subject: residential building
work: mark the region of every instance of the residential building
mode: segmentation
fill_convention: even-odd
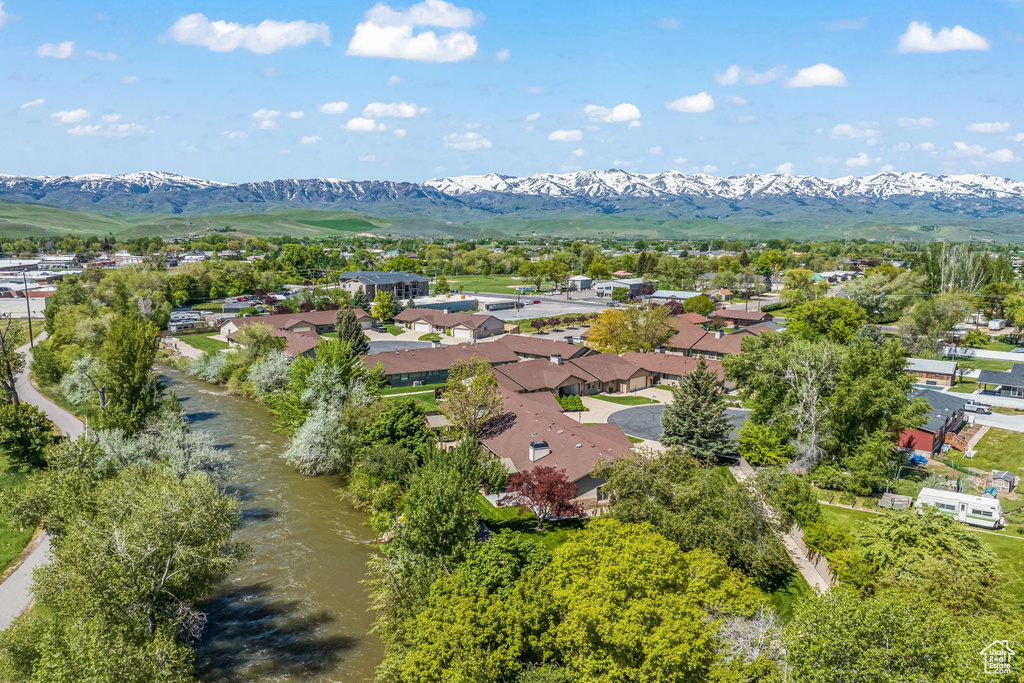
[[[548,359],[535,359],[497,366],[495,368],[495,374],[500,386],[518,393],[535,393],[540,392],[553,394],[559,397],[570,395],[583,395],[596,392],[597,382],[596,378],[573,363],[564,361],[560,356],[555,355]]]
[[[651,385],[678,385],[681,379],[693,372],[697,364],[697,358],[665,353],[651,353],[627,352],[621,356],[622,359],[649,373]],[[705,360],[709,370],[717,375],[720,383],[724,383],[725,375],[721,362],[714,360]]]
[[[568,342],[534,335],[525,335],[509,334],[495,341],[495,343],[504,345],[516,354],[519,359],[527,360],[534,359],[548,359],[556,355],[567,361],[591,354],[593,351],[587,347],[575,345]]]
[[[732,300],[734,296],[733,292],[725,287],[720,289],[715,289],[704,292],[704,295],[716,302],[727,302]]]
[[[657,290],[656,290],[648,299],[653,303],[667,303],[672,301],[681,302],[700,295],[702,293],[695,291]]]
[[[956,379],[957,365],[956,361],[946,361],[916,358],[908,358],[906,372],[917,377],[920,381],[929,386],[942,386],[949,387],[954,385]]]
[[[621,288],[628,289],[630,298],[634,298],[645,283],[642,278],[624,278],[598,282],[592,287],[600,296],[611,296],[614,289]]]
[[[669,353],[693,357],[702,356],[707,359],[720,360],[727,355],[733,353],[740,353],[742,341],[746,336],[753,334],[759,334],[772,328],[765,325],[756,325],[728,334],[720,330],[710,331],[686,321],[678,318],[674,321],[678,331],[664,346]]]
[[[292,332],[305,332],[320,335],[335,331],[335,321],[337,314],[337,309],[328,311],[317,311],[275,314],[271,315],[227,319],[221,326],[221,332],[225,337],[247,325],[257,323],[267,324],[276,329],[286,330]],[[371,316],[362,309],[352,309],[363,329],[370,329],[374,322]]]
[[[770,322],[774,320],[774,316],[769,313],[758,311],[747,311],[722,309],[714,312],[713,317],[718,318],[733,328],[738,329],[749,327],[756,324]]]
[[[517,362],[520,358],[504,345],[494,343],[451,345],[420,349],[410,349],[372,354],[363,357],[367,367],[372,368],[380,364],[390,386],[396,387],[440,383],[446,382],[450,366],[458,360],[468,361],[475,357],[485,360],[494,366]]]
[[[981,370],[978,379],[978,384],[984,389],[988,386],[997,387],[995,391],[1000,397],[1024,398],[1024,364],[1014,363],[1010,371],[1003,371]]]
[[[471,340],[484,338],[504,333],[504,322],[494,316],[463,313],[451,313],[434,309],[424,309],[419,307],[404,310],[394,317],[395,322],[410,330],[423,333],[434,333],[459,339]]]
[[[600,353],[577,358],[569,362],[573,365],[591,375],[596,380],[590,384],[586,393],[627,393],[644,389],[651,386],[651,373],[635,364],[614,354],[606,353]]]
[[[394,298],[403,300],[416,297],[427,296],[429,292],[429,280],[424,276],[396,271],[346,271],[340,275],[340,286],[345,290],[354,295],[362,288],[368,299],[372,301],[380,290],[386,292]]]
[[[510,419],[499,421],[500,431],[480,439],[484,448],[498,457],[511,473],[523,472],[541,466],[563,470],[567,478],[576,485],[578,501],[583,508],[595,508],[601,500],[600,487],[604,481],[591,476],[598,462],[613,460],[632,451],[632,443],[617,424],[583,425],[564,414],[556,401],[548,394],[521,394],[506,388],[501,391],[505,413]]]
[[[924,398],[929,406],[925,423],[916,429],[905,430],[900,436],[898,446],[903,449],[927,456],[937,453],[945,442],[947,434],[956,434],[965,422],[964,411],[966,400],[954,394],[927,389],[912,392],[909,399]]]

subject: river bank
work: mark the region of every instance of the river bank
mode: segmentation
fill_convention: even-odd
[[[366,562],[374,550],[372,529],[365,525],[366,516],[339,496],[337,477],[303,477],[279,457],[287,443],[287,436],[273,431],[273,418],[263,406],[247,399],[227,395],[223,387],[199,380],[162,363],[156,367],[164,383],[178,395],[196,430],[209,431],[218,447],[230,450],[235,468],[229,475],[227,489],[240,495],[244,524],[234,538],[251,546],[254,555],[241,564],[202,607],[210,618],[197,651],[197,676],[206,683],[242,681],[370,681],[383,654],[377,636],[368,635],[373,621],[368,594],[360,582],[366,577]]]

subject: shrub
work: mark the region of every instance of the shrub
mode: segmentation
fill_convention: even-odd
[[[581,411],[585,410],[585,408],[581,397],[577,395],[568,395],[560,398],[558,400],[563,410],[568,412]]]

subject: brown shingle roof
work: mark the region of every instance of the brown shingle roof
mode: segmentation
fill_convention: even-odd
[[[633,444],[616,424],[583,425],[551,407],[537,401],[534,394],[518,394],[503,390],[504,412],[512,417],[500,433],[481,439],[484,446],[507,462],[517,471],[526,471],[536,466],[546,466],[564,470],[568,479],[575,482],[590,474],[599,460],[612,460],[630,451]],[[529,444],[538,441],[546,441],[551,454],[533,462],[529,460]]]
[[[522,355],[541,356],[560,355],[566,360],[577,358],[589,354],[591,350],[583,346],[579,346],[563,341],[535,336],[519,335],[510,334],[498,339],[494,343],[503,345]]]
[[[430,348],[393,351],[364,356],[367,367],[373,368],[378,362],[382,364],[385,374],[390,375],[412,373],[447,369],[457,360],[467,361],[475,356],[488,361],[493,365],[518,362],[518,357],[504,346],[493,343],[483,344],[451,345],[438,348]]]
[[[437,327],[450,328],[461,325],[471,329],[476,329],[491,319],[500,322],[496,317],[490,315],[461,313],[445,313],[441,310],[431,309],[405,309],[399,314],[395,316],[395,320],[406,323],[411,323],[417,320],[424,320]]]
[[[664,375],[683,376],[690,374],[696,366],[697,362],[696,358],[671,354],[628,352],[621,357],[625,360],[651,373],[659,373]],[[716,360],[706,360],[708,368],[718,376],[719,380],[724,380],[724,371],[721,363]]]
[[[571,378],[587,383],[596,381],[595,377],[571,363],[556,364],[546,359],[535,359],[496,367],[496,371],[511,381],[511,387],[517,392],[553,391]]]
[[[708,322],[708,318],[705,316],[698,313],[691,312],[689,313],[684,313],[676,316],[677,320],[678,320],[696,325],[705,324]]]
[[[641,372],[638,367],[614,354],[608,353],[600,353],[581,358],[575,359],[570,362],[603,382],[614,381],[625,381]]]
[[[770,321],[775,318],[769,313],[761,311],[747,311],[722,309],[715,312],[714,316],[719,317],[725,320],[732,320],[744,322],[753,322]]]

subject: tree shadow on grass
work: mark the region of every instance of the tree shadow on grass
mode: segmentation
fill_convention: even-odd
[[[334,669],[342,656],[357,646],[358,638],[343,635],[325,636],[321,632],[335,620],[327,612],[307,613],[307,606],[297,601],[274,600],[271,586],[263,582],[244,586],[228,587],[200,606],[208,615],[208,622],[196,653],[196,677],[206,683],[228,683],[285,677],[308,680]]]

